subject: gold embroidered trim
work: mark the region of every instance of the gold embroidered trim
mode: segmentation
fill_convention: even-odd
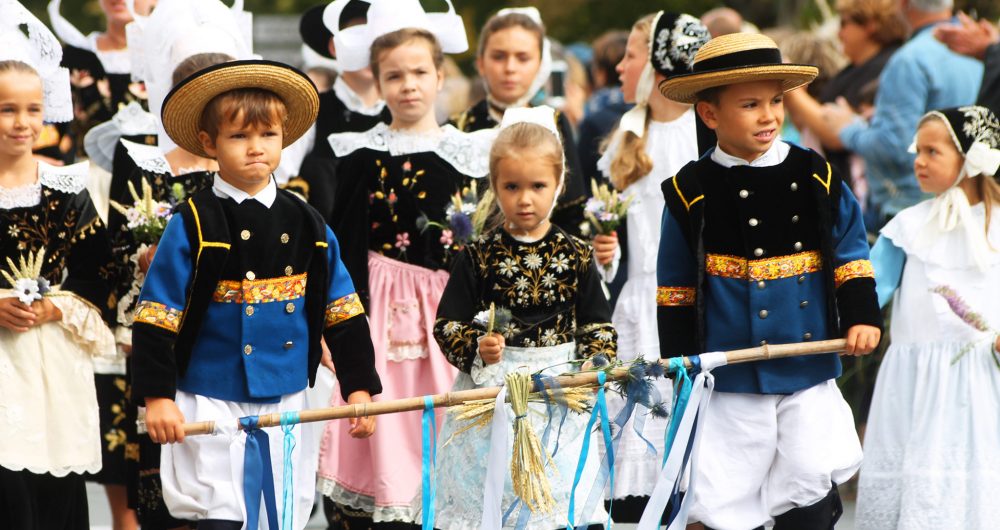
[[[327,307],[325,317],[325,327],[330,327],[354,317],[364,314],[364,309],[357,294],[352,293],[330,303]]]
[[[695,299],[695,288],[691,287],[669,287],[657,286],[657,306],[693,306]]]
[[[241,303],[256,304],[292,300],[300,298],[305,294],[307,273],[297,275],[268,279],[233,281],[235,280],[226,280],[218,282],[212,297],[213,302],[230,303]]]
[[[711,254],[706,254],[706,272],[710,275],[727,278],[741,279],[754,281],[786,278],[808,273],[819,272],[822,268],[822,261],[821,254],[817,251],[809,251],[796,254],[759,260],[748,260],[734,256]]]
[[[819,177],[819,175],[814,173],[812,176],[824,186],[829,196],[830,190],[830,185],[832,172],[830,164],[827,162],[826,166],[827,168],[827,174],[825,180]]]
[[[850,280],[858,278],[874,278],[874,272],[872,264],[869,260],[863,259],[849,262],[835,269],[834,274],[836,287],[840,287],[844,283]]]
[[[677,178],[675,175],[672,179],[673,185],[678,196],[689,212],[691,206],[699,201],[704,198],[704,195],[700,195],[689,202],[686,199],[680,190],[677,182]]]
[[[178,332],[183,315],[183,311],[171,308],[163,304],[149,301],[142,301],[136,306],[134,321],[137,323],[146,323],[166,330],[174,333]]]

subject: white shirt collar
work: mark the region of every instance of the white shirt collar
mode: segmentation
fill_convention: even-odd
[[[217,174],[215,174],[212,189],[216,196],[222,198],[230,198],[240,205],[244,200],[251,199],[256,200],[268,208],[272,206],[276,198],[277,192],[277,187],[274,178],[270,176],[268,185],[262,190],[252,197],[244,191],[237,188],[224,180]]]
[[[779,139],[775,141],[769,149],[762,155],[750,163],[741,158],[729,154],[723,151],[721,147],[717,145],[710,156],[713,161],[726,168],[730,168],[735,166],[746,165],[752,167],[768,167],[781,164],[787,157],[791,147],[785,142]]]
[[[372,106],[366,106],[361,98],[346,82],[342,76],[338,76],[333,85],[334,92],[337,97],[345,106],[350,111],[368,116],[378,116],[383,110],[385,105],[384,101],[380,99]]]

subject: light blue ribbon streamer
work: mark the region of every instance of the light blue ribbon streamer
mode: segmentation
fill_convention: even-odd
[[[569,502],[567,530],[572,530],[576,527],[575,520],[575,495],[576,489],[582,477],[589,451],[590,439],[596,420],[600,418],[603,437],[608,458],[610,481],[612,492],[614,487],[614,456],[612,439],[610,430],[604,385],[606,381],[606,373],[601,370],[598,374],[598,385],[597,399],[586,429],[584,433],[583,442],[576,472],[574,479]],[[611,512],[609,508],[606,527],[611,528]]]
[[[668,428],[665,434],[665,446],[661,467],[665,465],[679,426],[690,397],[693,385],[688,369],[684,364],[684,357],[674,357],[669,360],[668,372],[675,374],[674,392],[675,400]],[[690,358],[695,370],[700,369],[700,359],[696,356]]]
[[[435,517],[436,485],[433,475],[436,467],[436,417],[434,411],[434,404],[432,396],[424,396],[424,409],[422,419],[422,530],[433,530]]]
[[[299,412],[282,412],[280,422],[281,428],[284,433],[283,440],[284,457],[283,464],[283,491],[282,530],[290,530],[294,529],[294,515],[295,509],[293,463],[292,456],[296,443],[293,432],[294,426],[300,422]]]
[[[239,419],[240,426],[247,434],[244,459],[244,475],[243,486],[247,517],[247,528],[251,530],[259,529],[259,520],[261,496],[263,495],[266,514],[269,528],[279,528],[276,505],[276,501],[268,435],[258,427],[259,421],[258,416],[248,416]]]

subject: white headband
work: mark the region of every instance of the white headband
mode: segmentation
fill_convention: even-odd
[[[59,66],[62,59],[62,48],[55,35],[39,20],[16,0],[0,0],[0,60],[16,60],[27,64],[36,70],[42,80],[43,90],[43,118],[50,123],[72,121],[74,117],[70,90],[69,71],[65,68]],[[27,26],[28,34],[24,34],[20,28],[21,24]]]
[[[449,11],[441,13],[426,13],[418,0],[372,0],[369,7],[365,24],[339,29],[339,15],[343,8],[324,10],[324,23],[333,34],[338,63],[344,71],[359,71],[369,66],[371,45],[379,37],[406,28],[414,28],[427,30],[437,38],[444,53],[454,54],[468,51],[468,43],[463,21],[455,11],[452,1],[446,0]]]

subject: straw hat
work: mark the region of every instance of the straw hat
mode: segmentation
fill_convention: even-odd
[[[284,128],[283,147],[287,147],[305,133],[317,118],[319,99],[316,87],[306,75],[291,66],[278,62],[263,60],[243,60],[223,63],[200,70],[175,86],[164,100],[161,119],[165,130],[171,139],[180,147],[195,155],[207,157],[198,138],[200,120],[206,106],[214,97],[229,91],[246,88],[257,88],[275,93],[284,103],[288,113]]]
[[[699,92],[710,88],[739,83],[768,80],[782,81],[784,92],[810,83],[819,73],[815,66],[782,63],[780,51],[773,40],[761,34],[735,33],[714,38],[701,47],[695,56],[691,73],[678,75],[662,82],[659,87],[664,96],[683,103],[695,103]]]

